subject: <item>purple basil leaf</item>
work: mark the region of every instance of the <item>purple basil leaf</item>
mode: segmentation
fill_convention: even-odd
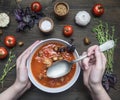
[[[22,17],[18,14],[16,10],[14,11],[15,17],[15,18],[18,22],[22,21]]]
[[[18,8],[17,11],[20,15],[21,14],[25,12],[24,11],[22,8]]]
[[[71,45],[70,47],[69,44],[67,47],[67,51],[70,52],[74,52],[75,48],[75,45]]]
[[[103,85],[107,92],[108,91],[109,91],[110,88],[114,88],[115,90],[115,85],[117,82],[117,78],[115,74],[111,73],[105,73],[103,77],[102,82]]]
[[[35,19],[39,19],[39,15],[37,15],[34,11],[31,16],[31,17]]]
[[[74,41],[73,37],[72,39],[71,37],[70,41],[68,41],[71,45]]]
[[[29,15],[27,15],[23,17],[23,21],[26,23],[29,23],[31,20],[31,16]]]
[[[102,79],[102,84],[106,91],[109,91],[110,87],[108,79],[108,75],[109,74],[105,73]]]
[[[66,48],[64,47],[60,48],[57,50],[60,52],[65,52]]]
[[[29,28],[29,29],[33,27],[35,23],[36,24],[37,24],[41,18],[41,17],[45,16],[44,13],[40,12],[39,13],[33,12],[31,11],[30,7],[26,7],[25,10],[23,9],[19,6],[18,9],[16,9],[14,13],[15,13],[15,16],[16,20],[18,23],[17,31],[23,31],[27,28]]]
[[[17,29],[20,29],[18,30],[23,31],[26,25],[24,22],[20,22]]]
[[[115,74],[111,74],[111,72],[108,76],[108,80],[112,83],[116,83],[117,82],[117,78]]]
[[[25,11],[25,15],[31,15],[31,11],[29,7],[26,7]]]
[[[110,89],[109,82],[105,82],[105,84],[103,85],[106,91],[110,91],[108,90]]]
[[[34,20],[32,20],[27,24],[29,28],[29,29],[33,27],[35,23],[34,24]]]
[[[24,16],[24,10],[22,8],[18,8],[17,11],[17,12],[20,16]]]
[[[38,12],[36,13],[38,16],[45,17],[45,14],[42,12]]]
[[[34,19],[35,24],[38,24],[39,20],[40,19]]]

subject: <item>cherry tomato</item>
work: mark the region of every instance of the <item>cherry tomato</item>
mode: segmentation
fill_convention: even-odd
[[[42,5],[40,4],[41,3],[36,1],[32,3],[31,6],[31,10],[35,12],[40,12],[42,8]]]
[[[0,47],[0,59],[3,59],[7,57],[8,53],[7,49],[3,47]]]
[[[73,33],[73,27],[70,25],[65,25],[63,29],[63,31],[64,35],[68,37],[72,35]]]
[[[92,13],[96,16],[101,16],[104,12],[104,8],[102,4],[95,4],[92,9]]]
[[[8,35],[10,36],[6,36],[4,40],[4,44],[8,47],[12,48],[13,47],[16,45],[16,38],[12,35]]]

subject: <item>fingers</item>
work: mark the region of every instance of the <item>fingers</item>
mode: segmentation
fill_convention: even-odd
[[[84,70],[87,70],[89,67],[89,62],[90,58],[88,57],[86,58],[84,58],[81,62],[82,66],[81,64],[81,68]],[[85,55],[87,53],[85,52],[81,55]]]
[[[29,56],[31,52],[29,49],[26,53],[25,51],[25,54],[21,57],[24,59],[21,59],[21,62],[19,66],[21,66],[21,68],[26,66],[26,61]]]
[[[36,45],[38,42],[39,44],[39,40],[36,41],[23,52],[19,57],[22,57],[28,50],[32,49],[32,47]]]
[[[18,58],[16,62],[17,66],[20,65],[21,60],[23,55],[29,50],[33,48],[32,47],[39,43],[41,41],[38,40],[35,42],[22,53]]]
[[[103,64],[105,65],[107,61],[106,57],[105,56],[103,52],[102,54]]]
[[[87,70],[89,67],[89,63],[93,64],[97,63],[97,66],[101,66],[99,65],[103,66],[101,65],[102,61],[102,55],[100,49],[97,45],[93,45],[95,46],[92,46],[88,49],[87,53],[88,57],[83,60],[82,63],[83,66],[82,67],[83,70]],[[103,57],[106,62],[104,55]],[[83,54],[85,54],[84,52]]]
[[[96,63],[96,67],[101,66],[102,66],[102,55],[98,46],[95,50]]]
[[[99,46],[95,45],[91,47],[88,49],[88,55],[90,58],[90,63],[96,63],[96,67],[102,66],[103,67],[104,67],[106,63],[106,59],[105,55],[101,52]],[[94,54],[94,55],[93,56],[93,54]]]
[[[103,66],[103,71],[105,71],[106,65],[107,60],[104,54],[102,52],[102,54],[103,64],[102,62]]]
[[[94,54],[94,52],[96,48],[97,47],[99,46],[95,45],[93,46],[91,46],[90,49],[89,47],[87,52],[89,53],[87,55],[89,56],[93,54]]]

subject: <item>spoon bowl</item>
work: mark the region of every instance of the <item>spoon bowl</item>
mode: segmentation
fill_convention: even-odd
[[[67,74],[69,72],[70,72],[72,65],[73,64],[65,60],[60,60],[62,61],[58,61],[53,64],[48,70],[47,72],[47,76],[51,78],[57,78]]]

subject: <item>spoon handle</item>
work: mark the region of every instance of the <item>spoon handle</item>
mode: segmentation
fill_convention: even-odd
[[[110,40],[106,42],[99,46],[100,47],[100,51],[102,51],[102,52],[110,49],[114,47],[115,43],[114,45],[114,40]]]
[[[102,52],[110,49],[114,47],[114,40],[110,40],[106,42],[99,46],[100,47],[100,51],[102,51]],[[72,63],[75,63],[87,57],[87,53],[86,55],[81,56],[77,59],[70,62]]]

